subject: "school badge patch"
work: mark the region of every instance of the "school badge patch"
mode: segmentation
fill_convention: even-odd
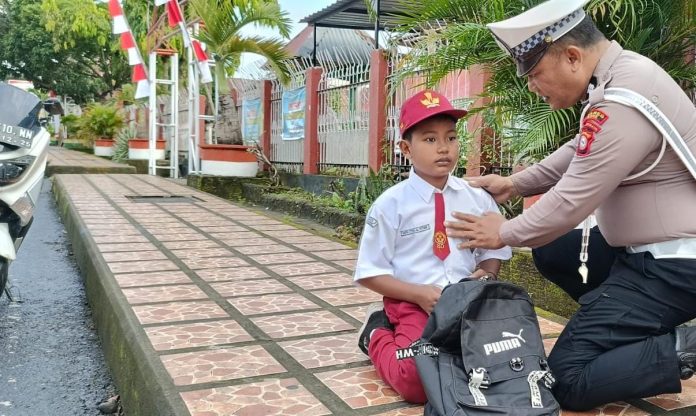
[[[592,144],[595,139],[595,134],[600,132],[602,130],[601,126],[610,118],[602,110],[592,109],[586,115],[582,122],[581,131],[578,140],[576,154],[579,157],[584,157],[590,154]]]

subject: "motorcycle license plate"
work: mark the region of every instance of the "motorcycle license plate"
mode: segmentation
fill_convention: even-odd
[[[34,134],[32,130],[26,129],[21,127],[0,123],[0,143],[3,143],[26,148],[30,148],[32,144]]]

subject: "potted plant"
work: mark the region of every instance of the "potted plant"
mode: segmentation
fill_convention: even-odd
[[[124,124],[124,120],[118,109],[114,105],[99,103],[94,103],[89,105],[85,113],[80,120],[80,131],[86,139],[94,142],[94,155],[101,156],[109,157],[113,156],[114,137]]]

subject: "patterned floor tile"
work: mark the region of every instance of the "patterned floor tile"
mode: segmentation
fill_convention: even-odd
[[[354,363],[369,360],[367,356],[359,350],[357,343],[357,338],[355,334],[346,334],[319,338],[305,339],[278,343],[280,346],[305,368],[315,368],[336,365]]]
[[[281,239],[284,239],[288,237],[307,237],[315,235],[305,231],[300,230],[296,229],[282,230],[272,230],[264,231],[263,233],[269,236]]]
[[[203,322],[192,324],[170,325],[145,328],[146,333],[152,344],[155,350],[159,351],[228,344],[253,340],[253,337],[248,334],[236,321],[230,320],[220,320],[222,321]]]
[[[161,356],[162,363],[172,378],[175,385],[179,386],[227,380],[231,380],[249,377],[282,373],[287,370],[279,363],[261,346],[247,346],[240,348],[228,348]]]
[[[263,265],[272,264],[297,263],[314,261],[314,259],[304,254],[294,252],[296,253],[279,253],[251,256],[251,259]]]
[[[198,286],[191,284],[185,285],[160,286],[152,287],[130,288],[123,289],[123,293],[130,304],[136,304],[172,301],[207,299],[208,297]]]
[[[244,280],[220,283],[211,283],[211,287],[222,296],[226,297],[267,294],[274,293],[291,292],[292,290],[285,285],[273,279],[265,279],[263,280]]]
[[[145,272],[158,271],[179,270],[179,267],[169,260],[155,260],[153,261],[142,261],[118,262],[108,263],[109,268],[111,269],[112,273],[126,273]]]
[[[580,412],[562,410],[561,416],[647,416],[651,414],[623,402],[616,402],[599,407],[590,411]]]
[[[104,228],[117,230],[121,229],[118,227],[130,226],[131,222],[125,219],[109,219],[107,220],[99,218],[100,219],[91,219],[83,217],[83,222],[87,225],[89,229],[95,229]]]
[[[133,227],[121,229],[88,229],[90,234],[94,237],[105,237],[112,236],[116,234],[120,236],[137,236],[142,235],[140,231]]]
[[[249,264],[243,259],[235,257],[214,257],[210,258],[197,258],[181,259],[190,269],[194,270],[218,268],[249,266]]]
[[[182,284],[191,283],[190,279],[187,275],[180,271],[167,271],[165,272],[137,273],[127,274],[116,274],[114,276],[120,287],[124,288],[128,287],[145,286],[172,284]]]
[[[250,239],[259,238],[264,237],[259,233],[251,231],[242,231],[244,232],[226,233],[227,232],[221,233],[209,233],[210,237],[213,238],[222,240],[233,239],[239,241]]]
[[[265,217],[258,215],[253,215],[246,218],[240,216],[233,218],[240,223],[251,226],[262,225],[275,225],[282,224],[281,222]]]
[[[266,272],[258,268],[252,267],[239,267],[237,268],[207,269],[197,270],[195,273],[202,279],[209,282],[246,280],[251,279],[268,278],[269,276]]]
[[[347,246],[335,242],[326,238],[314,235],[310,236],[297,236],[279,237],[283,242],[292,244],[298,246],[302,244],[310,244],[319,245],[332,243],[333,244],[339,244],[333,247],[325,250],[332,250],[343,249],[347,248]]]
[[[328,290],[319,290],[312,292],[312,293],[333,306],[340,306],[364,303],[378,302],[382,300],[382,296],[368,289],[358,286],[354,286],[352,287]]]
[[[150,243],[107,243],[105,244],[98,244],[98,248],[100,252],[105,253],[115,252],[134,251],[138,251],[157,250],[156,246]]]
[[[354,329],[354,327],[331,313],[330,311],[321,311],[302,313],[251,318],[254,323],[272,338],[282,338],[305,335],[320,334]]]
[[[692,378],[681,382],[682,386],[682,392],[677,394],[665,394],[646,399],[645,400],[663,409],[668,410],[679,409],[690,406],[696,405],[696,379]]]
[[[543,342],[545,351],[547,356],[549,355],[558,338],[552,338],[550,339],[544,339]]]
[[[165,234],[157,236],[156,239],[162,242],[177,241],[189,241],[206,240],[207,237],[199,233],[177,233],[173,234]]]
[[[557,335],[561,333],[565,326],[542,317],[538,317],[540,328],[542,335],[553,334]]]
[[[343,273],[333,273],[328,274],[288,277],[289,280],[306,290],[311,290],[336,287],[348,286],[352,286],[353,279],[350,275]]]
[[[225,248],[221,247],[217,247],[213,248],[185,249],[176,250],[172,250],[172,254],[176,255],[176,256],[181,259],[206,258],[211,257],[234,257],[233,253],[229,250]]]
[[[290,230],[296,230],[297,228],[293,226],[285,224],[276,224],[271,223],[267,224],[256,224],[254,225],[254,229],[261,231],[269,231]]]
[[[356,307],[342,308],[341,310],[346,313],[360,322],[356,328],[358,328],[360,324],[365,320],[367,311],[367,305],[362,305]]]
[[[424,406],[416,406],[414,407],[408,407],[397,409],[376,415],[377,416],[422,416],[424,412]]]
[[[148,232],[154,237],[158,239],[162,238],[166,239],[169,235],[182,235],[195,234],[199,234],[199,232],[195,230],[188,228],[175,228],[177,229],[157,230],[153,230],[147,229]]]
[[[256,246],[265,246],[275,244],[277,243],[273,240],[268,238],[250,238],[245,240],[241,240],[234,238],[227,238],[218,240],[231,247]]]
[[[243,416],[299,416],[322,416],[331,414],[310,392],[295,379],[270,379],[256,383],[230,387],[225,387],[180,393],[192,416],[226,416],[230,415]]]
[[[198,240],[194,241],[175,241],[163,242],[163,245],[167,248],[171,250],[182,249],[192,249],[213,248],[220,247],[219,244],[211,240]]]
[[[320,307],[303,296],[294,294],[273,294],[258,296],[228,299],[228,302],[244,315],[250,315],[266,313],[271,313],[315,309]]]
[[[356,270],[355,269],[356,264],[356,260],[339,260],[337,261],[333,261],[333,263],[346,268],[352,271]]]
[[[311,252],[328,251],[343,250],[351,247],[338,243],[328,241],[330,242],[304,243],[293,243],[294,246],[300,249]],[[321,255],[316,253],[314,254]]]
[[[328,387],[350,407],[355,409],[397,402],[401,400],[399,395],[395,391],[389,387],[380,379],[372,365],[371,366],[340,370],[316,374],[317,378]]]
[[[150,305],[134,306],[133,310],[141,324],[152,324],[182,321],[229,317],[229,315],[215,303],[211,301],[195,301],[193,302],[174,302],[166,304]]]
[[[241,232],[248,231],[248,229],[244,227],[235,225],[220,225],[216,226],[197,226],[202,231],[208,233],[236,233]]]
[[[324,251],[320,252],[319,256],[324,260],[353,260],[357,259],[358,252],[357,250],[345,249],[347,250]]]
[[[314,262],[310,263],[293,264],[279,265],[268,266],[268,269],[271,270],[281,276],[287,277],[292,276],[317,274],[333,272],[337,272],[338,270],[324,263],[318,262]]]
[[[244,246],[236,247],[236,250],[241,253],[246,255],[263,254],[281,253],[290,252],[295,252],[294,248],[278,244],[273,244],[265,246]]]
[[[165,260],[168,258],[162,252],[158,251],[132,251],[128,252],[114,252],[102,253],[103,258],[110,263],[116,262],[131,261],[156,260]]]

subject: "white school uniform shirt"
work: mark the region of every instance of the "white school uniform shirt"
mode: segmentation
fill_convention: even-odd
[[[380,195],[368,211],[360,244],[354,279],[358,284],[361,279],[383,275],[390,275],[399,280],[410,283],[435,285],[443,287],[470,275],[481,261],[493,258],[503,260],[509,259],[512,254],[510,247],[493,250],[476,249],[473,253],[470,249],[460,249],[456,247],[462,240],[448,237],[450,253],[444,261],[435,256],[433,249],[435,214],[434,193],[440,191],[419,177],[412,168],[408,179],[393,186]],[[452,210],[478,215],[488,212],[500,212],[496,203],[490,195],[481,189],[471,187],[462,179],[450,176],[443,190],[446,220],[452,220]]]

